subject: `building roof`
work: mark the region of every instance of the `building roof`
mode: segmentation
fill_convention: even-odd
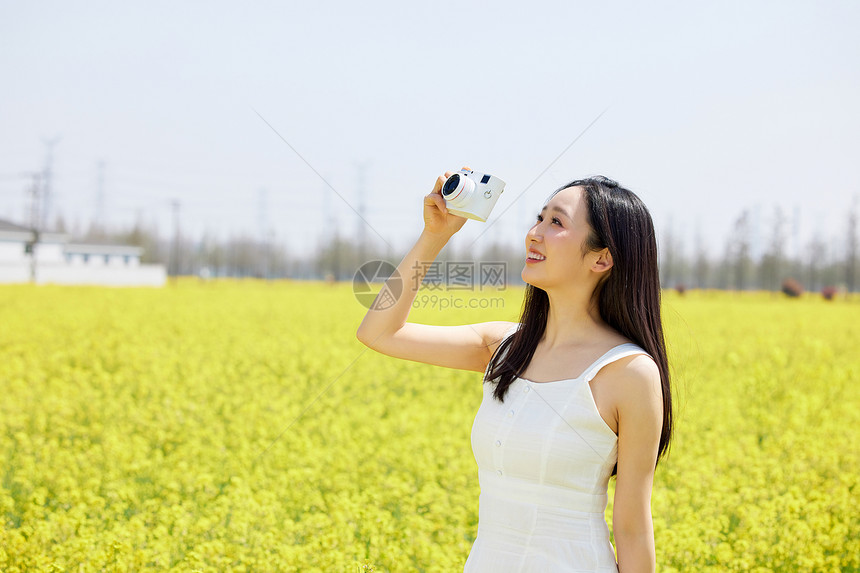
[[[7,220],[0,219],[0,237],[9,240],[16,240],[28,242],[33,240],[33,230],[29,228]],[[40,242],[64,243],[68,240],[68,235],[64,233],[44,230],[39,233],[39,238]]]
[[[5,220],[0,219],[0,241],[6,241],[20,243],[27,243],[33,240],[34,236],[33,232],[27,228]]]
[[[29,228],[19,225],[3,219],[0,219],[0,232],[15,232],[26,233],[28,234],[32,232]]]
[[[141,256],[144,249],[136,246],[118,244],[95,240],[70,241],[68,234],[46,231],[39,234],[39,242],[43,244],[48,243],[61,244],[65,253],[70,254]],[[33,231],[28,228],[0,218],[0,240],[26,243],[34,240]]]

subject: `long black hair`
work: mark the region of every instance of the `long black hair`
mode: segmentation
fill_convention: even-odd
[[[571,187],[582,187],[590,232],[584,246],[586,252],[608,248],[614,262],[607,277],[600,282],[594,292],[601,319],[612,328],[645,350],[655,361],[661,377],[663,409],[663,421],[657,460],[665,454],[671,440],[673,421],[669,368],[661,318],[661,296],[655,231],[650,214],[639,197],[613,180],[600,176],[572,181],[552,194]],[[528,284],[525,292],[518,331],[500,344],[490,362],[484,382],[495,381],[494,397],[502,402],[509,386],[526,370],[545,331],[550,306],[547,292]]]

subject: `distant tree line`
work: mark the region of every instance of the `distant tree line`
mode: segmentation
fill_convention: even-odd
[[[689,250],[670,229],[663,233],[659,246],[661,255],[661,282],[665,288],[707,288],[727,290],[782,290],[786,281],[793,281],[809,291],[820,291],[826,288],[835,288],[855,292],[858,288],[858,214],[855,206],[846,215],[844,229],[838,230],[826,239],[816,233],[805,245],[798,245],[789,253],[788,220],[780,208],[775,209],[770,228],[760,245],[764,247],[756,257],[753,253],[753,233],[762,229],[754,229],[750,210],[745,210],[738,216],[724,245],[722,256],[716,257],[709,256],[705,245],[700,240]]]
[[[669,228],[660,233],[659,245],[661,281],[665,289],[780,290],[787,279],[792,279],[811,292],[834,286],[854,293],[858,288],[858,215],[856,206],[846,214],[844,227],[826,239],[817,235],[800,248],[789,249],[788,220],[780,209],[775,209],[768,231],[757,244],[752,236],[762,237],[761,229],[754,229],[750,210],[743,211],[734,222],[728,237],[720,250],[697,239],[694,245],[687,245]],[[190,275],[213,278],[236,277],[351,280],[359,267],[369,260],[386,260],[396,266],[403,254],[371,244],[363,245],[352,237],[336,234],[309,255],[303,246],[301,257],[272,238],[262,238],[244,234],[222,239],[207,235],[199,239],[174,235],[169,237],[161,236],[155,227],[138,222],[129,228],[108,230],[94,225],[79,238],[90,241],[113,242],[138,246],[144,249],[142,263],[163,263],[171,276]],[[507,284],[522,284],[520,273],[524,262],[522,248],[494,243],[477,248],[453,244],[446,247],[437,260],[441,264],[466,261],[504,263]],[[60,218],[56,230],[66,230]]]

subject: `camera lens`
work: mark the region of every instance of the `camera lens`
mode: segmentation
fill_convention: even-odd
[[[453,174],[448,178],[443,186],[442,191],[443,195],[447,196],[455,192],[460,183],[460,174]]]

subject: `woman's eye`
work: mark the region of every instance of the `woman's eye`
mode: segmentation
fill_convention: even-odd
[[[552,223],[557,225],[562,226],[561,221],[557,217],[553,217],[551,220]],[[541,222],[544,220],[542,216],[543,215],[538,214],[536,218],[537,222]]]

